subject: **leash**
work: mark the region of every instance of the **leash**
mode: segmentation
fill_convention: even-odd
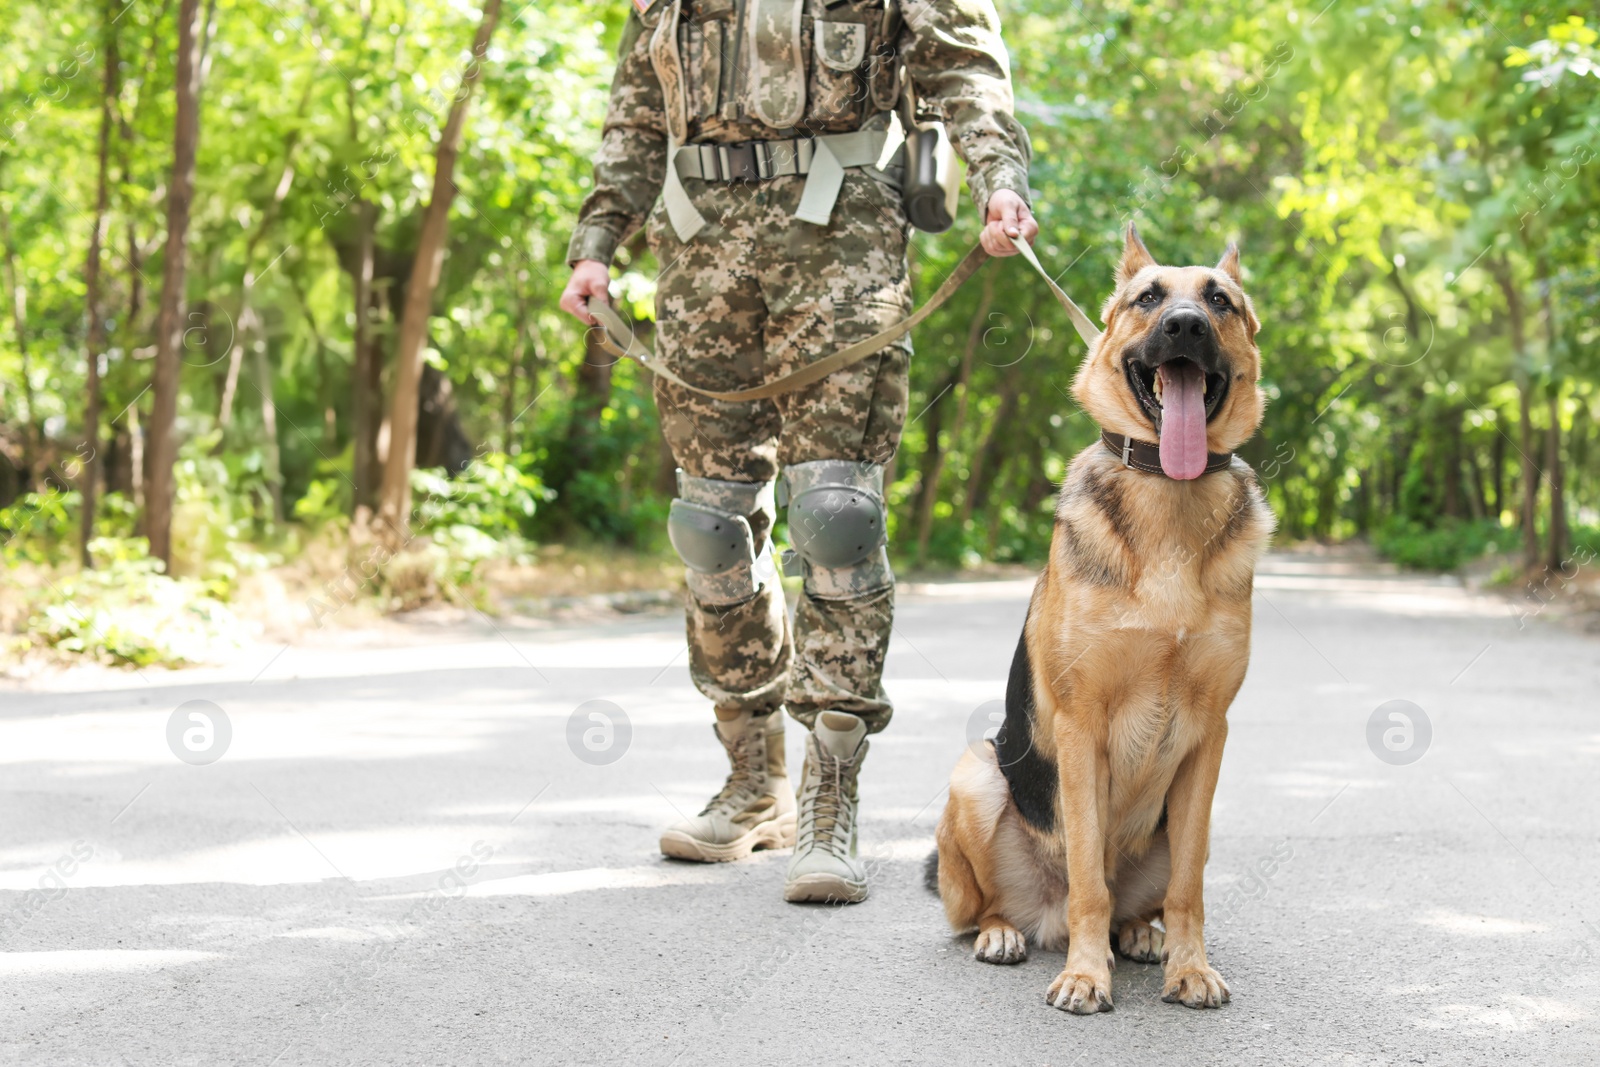
[[[895,325],[790,373],[751,388],[734,391],[713,391],[696,386],[676,374],[634,335],[634,331],[610,305],[592,296],[587,302],[587,311],[601,326],[600,347],[611,355],[634,361],[650,373],[703,396],[725,402],[742,402],[771,398],[812,384],[881,350],[885,346],[906,335],[941,306],[992,257],[979,245],[973,246],[934,293],[921,307]],[[1070,317],[1079,336],[1092,351],[1102,333],[1044,269],[1032,247],[1019,237],[1011,239],[1028,264],[1042,277]]]

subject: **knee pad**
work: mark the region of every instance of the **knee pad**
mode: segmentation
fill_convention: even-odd
[[[688,476],[678,471],[678,497],[671,502],[667,529],[672,545],[687,567],[686,582],[690,592],[700,603],[715,606],[730,606],[752,599],[777,573],[769,551],[759,551],[747,516],[759,513],[775,518],[774,484],[726,481]]]
[[[815,599],[849,600],[877,593],[894,585],[887,555],[886,513],[883,501],[883,468],[876,464],[843,460],[821,460],[787,466],[784,472],[788,498],[789,536],[796,556],[801,562],[806,592]]]

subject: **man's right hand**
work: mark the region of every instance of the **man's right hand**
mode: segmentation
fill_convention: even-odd
[[[578,260],[573,266],[572,274],[560,298],[559,306],[587,325],[597,324],[586,308],[586,302],[591,296],[609,304],[608,288],[611,277],[607,265],[597,260]]]

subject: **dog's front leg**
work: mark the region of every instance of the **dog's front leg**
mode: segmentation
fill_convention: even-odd
[[[1047,1001],[1054,1006],[1080,1015],[1112,1010],[1110,926],[1112,903],[1105,870],[1105,808],[1109,779],[1103,739],[1095,737],[1069,711],[1058,716],[1055,734],[1059,789],[1058,810],[1066,845],[1068,876],[1068,949],[1066,965],[1047,990]]]
[[[1222,976],[1208,964],[1204,939],[1203,874],[1209,848],[1209,819],[1227,731],[1225,719],[1206,731],[1206,738],[1182,761],[1167,795],[1168,833],[1171,857],[1171,873],[1164,904],[1165,943],[1163,1000],[1195,1008],[1219,1007],[1231,997]]]

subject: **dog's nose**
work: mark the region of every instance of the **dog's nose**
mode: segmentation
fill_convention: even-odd
[[[1175,339],[1187,337],[1204,338],[1210,331],[1209,319],[1199,310],[1188,308],[1175,308],[1162,318],[1161,328],[1164,334]]]

